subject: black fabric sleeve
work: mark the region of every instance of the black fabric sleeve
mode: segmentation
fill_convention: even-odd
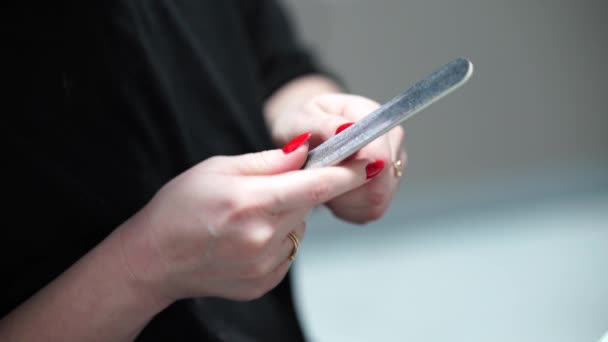
[[[241,0],[246,22],[249,29],[249,36],[256,54],[259,78],[263,97],[267,98],[284,84],[297,77],[308,74],[323,74],[339,82],[335,75],[321,67],[312,50],[305,46],[298,37],[290,18],[289,14],[277,0]]]

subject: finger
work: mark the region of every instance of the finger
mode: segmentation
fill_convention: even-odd
[[[399,187],[399,178],[394,174],[394,170],[392,168],[387,170],[370,182],[359,188],[355,189],[335,198],[328,202],[328,206],[336,216],[346,220],[361,223],[367,222],[381,218],[388,209]]]
[[[286,260],[289,260],[292,255],[297,255],[297,252],[303,240],[305,234],[306,226],[305,222],[301,222],[295,226],[290,227],[288,231],[283,234],[277,244],[275,250],[275,254],[271,256],[270,261],[270,269],[274,269]],[[291,232],[295,238],[295,242],[288,236]]]
[[[373,182],[371,182],[361,187],[348,192],[333,199],[328,203],[328,206],[333,209],[340,207],[341,208],[353,208],[356,210],[360,210],[361,208],[378,207],[384,206],[392,197],[392,189],[387,186],[380,186]]]
[[[359,207],[350,207],[338,206],[340,207],[331,208],[333,214],[337,217],[352,223],[365,224],[377,220],[383,216],[385,209],[374,207],[365,206]]]
[[[398,126],[389,131],[388,133],[377,139],[359,151],[359,156],[371,159],[383,159],[393,170],[375,178],[372,183],[377,184],[381,183],[386,187],[393,188],[397,186],[399,179],[395,172],[395,162],[401,159],[402,167],[401,165],[402,173],[405,166],[406,159],[404,150],[402,146],[404,139],[404,132],[402,126]]]
[[[392,162],[393,164],[399,161],[402,164],[399,166],[400,170],[398,174],[396,169],[393,172],[397,178],[397,183],[399,180],[399,178],[405,171],[406,164],[407,160],[404,148],[405,132],[401,126],[397,126],[388,133],[387,135],[391,148],[393,158]]]
[[[336,216],[350,221],[361,222],[365,222],[378,219],[386,212],[399,186],[399,179],[395,174],[392,164],[387,164],[389,169],[377,176],[370,182],[356,189],[354,189],[335,198],[328,202],[328,206]]]
[[[295,129],[313,132],[313,135],[310,140],[311,147],[315,147],[327,140],[335,135],[338,128],[352,122],[350,120],[340,116],[326,113],[316,108],[313,109],[311,114],[306,116],[300,115],[294,118],[294,122],[290,126]],[[293,134],[291,131],[287,134]]]
[[[356,153],[352,158],[359,159],[363,159],[377,161],[382,161],[386,167],[390,167],[393,159],[391,150],[389,142],[386,136],[381,136],[367,145]],[[369,184],[384,184],[380,186],[389,186],[390,182],[387,179],[387,172],[381,172],[378,176],[374,177]]]
[[[338,95],[332,94],[328,94],[316,97],[313,104],[323,112],[333,115],[342,116],[348,119],[354,120],[358,120],[378,108],[380,105],[376,102],[372,100],[361,96],[349,94],[342,94]]]
[[[305,116],[301,115],[289,118],[289,120],[293,120],[289,126],[304,131],[310,131],[314,133],[310,145],[314,147],[332,137],[345,128],[345,126],[353,123],[364,117],[379,107],[379,104],[369,99],[360,96],[343,94],[328,94],[316,97],[314,101],[307,106],[309,106],[307,110],[309,114]],[[290,131],[284,133],[287,135],[292,135],[296,133]]]
[[[296,143],[290,147],[292,148],[299,143],[300,145],[294,149],[288,149],[284,150],[280,149],[271,150],[254,153],[250,153],[237,156],[222,156],[213,158],[207,167],[217,172],[227,174],[250,175],[272,175],[299,169],[303,166],[307,158],[308,148],[307,139],[310,138],[310,133],[305,135],[301,135],[292,141]]]
[[[273,289],[280,284],[287,274],[292,264],[292,263],[289,259],[285,259],[271,273],[261,281],[262,285],[261,286],[269,291]]]
[[[370,160],[359,159],[337,166],[326,167],[315,169],[294,171],[270,177],[261,177],[254,181],[247,184],[252,187],[252,192],[265,207],[275,212],[280,212],[296,208],[311,208],[321,204],[333,198],[367,183],[366,166]]]
[[[300,223],[306,221],[312,210],[312,207],[301,207],[297,208],[284,211],[278,214],[275,219],[275,236],[277,241],[282,241],[285,236],[296,226]]]
[[[297,239],[298,246],[296,247],[293,241],[289,237],[285,237],[281,246],[281,252],[280,256],[276,261],[276,265],[274,269],[267,278],[271,288],[275,287],[284,277],[288,271],[293,261],[291,256],[297,257],[297,254],[302,242],[305,232],[305,223],[303,223],[295,229],[292,232]]]
[[[248,266],[248,271],[242,272],[240,274],[241,276],[245,275],[245,279],[265,279],[271,274],[282,264],[287,260],[291,261],[290,257],[296,253],[299,246],[304,235],[306,226],[305,222],[301,221],[295,225],[292,225],[284,234],[280,234],[280,237],[273,247],[265,253],[264,257],[252,261]],[[295,238],[293,240],[287,236],[291,233]]]
[[[396,150],[394,151],[399,151],[404,148],[403,147],[405,138],[405,132],[402,126],[397,126],[389,131],[387,134],[389,140],[391,144],[391,147]]]
[[[370,143],[357,152],[357,158],[363,158],[373,160],[382,160],[387,164],[391,163],[394,158],[391,149],[388,138],[385,136],[381,136]]]
[[[379,218],[389,206],[397,189],[397,180],[392,180],[393,176],[388,171],[383,174],[383,179],[376,180],[356,189],[346,193],[333,199],[328,203],[328,207],[335,213],[339,211],[343,213],[347,211],[362,212],[369,216],[373,216]],[[380,181],[380,183],[375,182]]]
[[[283,239],[281,245],[282,257],[289,259],[293,254],[294,258],[300,247],[305,235],[306,226],[305,222],[303,222],[297,226],[292,230],[287,233]],[[290,238],[288,234],[292,234],[295,239],[295,241]]]
[[[315,102],[320,109],[325,113],[343,118],[345,122],[337,126],[335,124],[327,129],[320,135],[326,140],[348,128],[351,125],[374,111],[379,107],[378,103],[364,97],[353,95],[345,95],[337,97],[329,97],[326,101],[322,96]]]

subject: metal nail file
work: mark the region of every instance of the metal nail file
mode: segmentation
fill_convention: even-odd
[[[413,116],[433,103],[461,86],[470,78],[473,72],[473,64],[465,58],[458,58],[436,70],[426,78],[419,81],[409,88],[337,135],[329,139],[309,152],[307,162],[302,169],[308,169],[334,165],[351,155],[372,141]]]

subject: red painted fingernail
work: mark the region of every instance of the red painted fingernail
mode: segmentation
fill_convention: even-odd
[[[335,134],[338,134],[355,123],[351,122],[350,122],[341,125],[336,129]]]
[[[370,179],[378,175],[384,168],[384,161],[382,160],[377,160],[377,161],[370,163],[366,166],[366,171],[367,179]]]
[[[293,152],[309,139],[312,134],[311,132],[307,132],[295,138],[283,146],[282,151],[286,154]]]

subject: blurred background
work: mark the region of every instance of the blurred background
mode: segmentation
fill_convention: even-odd
[[[608,109],[608,62],[608,5],[605,1],[443,0],[283,0],[301,36],[331,71],[339,75],[351,91],[384,102],[438,67],[462,55],[475,63],[475,75],[464,87],[435,104],[405,124],[409,166],[396,201],[382,220],[363,227],[339,222],[323,209],[314,213],[294,271],[298,307],[311,341],[470,341],[597,341],[608,329]]]

